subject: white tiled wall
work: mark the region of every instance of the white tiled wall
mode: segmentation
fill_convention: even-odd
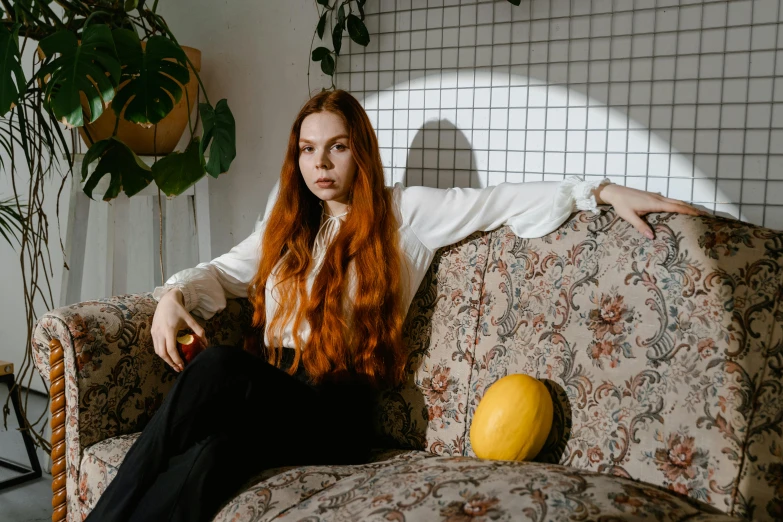
[[[523,0],[518,8],[505,0],[369,0],[366,5],[371,44],[365,49],[345,40],[335,82],[361,99],[378,132],[389,182],[438,186],[488,186],[504,181],[557,180],[568,174],[605,177],[620,183],[692,201],[717,212],[783,230],[783,57],[782,0]]]

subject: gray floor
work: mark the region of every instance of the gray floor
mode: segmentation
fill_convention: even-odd
[[[41,478],[8,488],[0,490],[0,518],[5,522],[39,522],[50,521],[52,513],[51,502],[52,495],[51,488],[52,477],[47,471],[46,453],[39,449],[38,454],[44,472]],[[11,403],[8,403],[10,410],[7,420],[7,431],[3,423],[2,408],[8,396],[8,391],[6,385],[0,385],[0,457],[25,465],[29,465],[23,441]],[[30,392],[28,402],[28,417],[32,423],[40,416],[42,412],[47,411],[46,417],[37,427],[49,422],[47,397]],[[12,471],[0,467],[0,480],[17,475]],[[24,401],[24,391],[22,395]]]

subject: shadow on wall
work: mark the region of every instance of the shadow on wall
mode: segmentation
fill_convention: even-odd
[[[548,86],[538,79],[512,74],[498,82],[490,72],[477,70],[462,83],[454,71],[436,73],[412,72],[410,80],[368,93],[361,101],[378,133],[388,177],[391,181],[415,180],[419,175],[426,186],[463,186],[465,171],[473,171],[481,182],[476,187],[494,185],[504,181],[515,182],[560,179],[567,173],[592,177],[609,177],[613,182],[691,202],[720,216],[748,221],[759,221],[758,216],[740,210],[740,203],[727,196],[717,182],[717,154],[694,155],[694,133],[700,129],[663,128],[650,118],[650,109],[628,113],[623,106],[606,106],[608,100],[592,93],[589,97],[576,86]],[[743,171],[754,179],[764,179],[766,155],[756,155],[743,165],[738,163],[728,177],[738,179]],[[422,147],[422,155],[408,150],[398,137],[403,130],[420,128],[408,147]],[[452,132],[460,134],[452,151],[447,150]],[[763,208],[758,205],[747,205],[749,212]],[[455,181],[453,185],[446,184],[450,171]],[[438,89],[426,89],[426,85],[439,85]],[[406,153],[413,163],[406,165]],[[749,161],[758,156],[759,162]]]
[[[587,83],[548,85],[545,76],[541,78],[512,73],[498,83],[495,73],[477,68],[467,81],[459,79],[456,71],[435,72],[424,70],[410,70],[410,80],[397,86],[391,79],[379,85],[377,93],[369,93],[362,102],[366,107],[369,100],[376,107],[384,105],[381,99],[385,96],[393,97],[394,92],[429,90],[428,85],[442,85],[441,91],[461,91],[452,102],[450,96],[440,95],[438,105],[432,108],[442,112],[460,109],[501,110],[512,108],[517,111],[502,125],[486,127],[491,130],[524,131],[542,132],[556,130],[576,132],[612,132],[605,141],[596,135],[599,143],[590,135],[576,143],[557,147],[557,152],[602,153],[631,154],[633,158],[619,168],[609,163],[607,175],[625,175],[631,177],[643,177],[650,175],[654,184],[658,178],[698,175],[708,179],[717,177],[717,155],[704,154],[696,164],[692,160],[695,145],[692,133],[680,131],[669,126],[661,127],[655,117],[660,117],[659,108],[652,105],[633,105],[630,112],[627,105],[609,97],[609,89],[593,85],[588,94]],[[540,150],[534,149],[540,142],[528,137],[526,145],[530,152],[542,154],[546,151],[542,140]],[[696,202],[710,194],[699,194],[698,187],[693,187],[692,196]],[[747,165],[757,177],[765,167],[755,164]],[[544,170],[542,159],[534,160],[537,173]],[[631,134],[619,141],[612,137],[626,131]],[[644,162],[634,161],[634,155],[649,155]],[[584,114],[567,113],[569,109],[584,109]],[[588,160],[586,168],[599,168],[603,165],[592,165]],[[525,170],[534,170],[526,158]],[[630,96],[627,92],[622,100],[627,103]],[[462,98],[472,101],[470,105],[463,103]],[[678,192],[685,192],[685,188],[675,187]],[[503,95],[498,96],[499,90],[507,90]],[[691,127],[696,127],[695,114]],[[665,182],[659,182],[662,189],[666,187]],[[649,190],[660,190],[651,186]]]
[[[476,159],[469,138],[449,120],[441,119],[426,122],[417,132],[409,146],[406,165],[402,179],[394,179],[393,182],[401,181],[404,186],[424,186],[436,188],[449,188],[453,187],[478,188],[484,187],[476,166]]]
[[[405,186],[424,186],[436,188],[462,187],[467,188],[480,188],[497,184],[492,182],[478,172],[476,155],[466,134],[451,122],[445,119],[428,121],[418,130],[409,146],[406,164],[401,178],[392,177],[391,184],[399,181]],[[731,219],[737,218],[724,211],[715,211],[715,215]],[[707,211],[714,211],[703,204],[694,203],[694,206]],[[510,181],[504,179],[496,182]]]

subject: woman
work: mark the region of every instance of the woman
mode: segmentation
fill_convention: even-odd
[[[668,211],[698,215],[702,212],[682,202],[622,186],[569,179],[561,182],[507,183],[482,189],[438,189],[422,187],[385,187],[376,135],[360,103],[345,91],[324,91],[306,102],[292,126],[277,199],[253,234],[222,257],[175,274],[152,294],[159,300],[151,328],[155,352],[181,375],[127,456],[87,521],[208,521],[263,469],[280,465],[361,462],[368,457],[371,441],[369,412],[376,390],[403,382],[406,355],[401,332],[407,309],[438,248],[457,242],[478,230],[492,230],[505,223],[520,237],[538,237],[557,229],[576,208],[596,210],[596,204],[610,204],[641,233],[652,239],[651,229],[639,216],[649,212]],[[189,328],[204,340],[205,332],[189,313],[208,319],[226,306],[226,298],[249,297],[254,306],[253,324],[265,339],[248,342],[244,348],[211,345],[185,368],[174,338],[180,329]]]

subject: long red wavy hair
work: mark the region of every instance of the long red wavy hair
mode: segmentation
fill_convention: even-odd
[[[251,284],[250,299],[254,306],[253,324],[257,333],[245,344],[247,350],[259,349],[265,328],[271,341],[262,351],[270,364],[280,367],[282,358],[282,328],[294,317],[294,333],[305,317],[312,332],[302,352],[300,336],[295,335],[295,358],[287,373],[293,375],[302,363],[313,382],[340,381],[347,377],[359,379],[374,387],[395,386],[403,381],[406,356],[401,336],[406,311],[402,309],[401,266],[397,226],[390,192],[386,189],[377,138],[366,112],[354,97],[342,90],[321,91],[302,107],[292,126],[280,178],[279,194],[269,216],[262,242],[259,268]],[[349,133],[349,147],[357,166],[352,188],[351,209],[325,254],[324,262],[314,281],[311,293],[307,296],[306,277],[313,263],[311,252],[321,221],[321,200],[308,189],[299,167],[299,140],[302,123],[307,116],[326,110],[342,118]],[[267,323],[265,304],[267,281],[274,269],[280,297],[276,315]],[[348,293],[349,267],[354,265],[356,291],[350,322],[343,305]],[[297,302],[306,304],[296,309]]]

